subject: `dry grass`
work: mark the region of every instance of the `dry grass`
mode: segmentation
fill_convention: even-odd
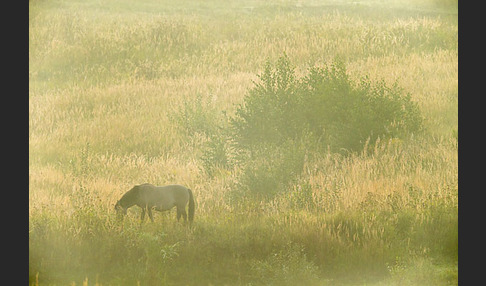
[[[380,285],[457,284],[457,213],[458,201],[457,106],[458,102],[457,11],[453,1],[394,1],[389,3],[334,1],[188,1],[181,3],[150,1],[31,1],[29,20],[29,282],[35,285],[65,284],[140,285],[265,285],[299,281],[312,285],[376,284]],[[205,172],[201,159],[208,136],[201,128],[188,129],[183,125],[206,126],[233,114],[267,61],[274,61],[285,52],[301,75],[311,66],[324,64],[339,56],[346,62],[350,75],[357,80],[366,75],[372,80],[396,81],[418,103],[425,118],[426,132],[408,139],[384,141],[353,155],[323,154],[306,161],[301,175],[289,192],[282,192],[271,200],[233,199],[238,192],[240,168],[220,169],[211,177]],[[180,183],[191,187],[197,200],[195,224],[192,230],[174,223],[175,214],[155,214],[155,224],[147,223],[139,230],[138,210],[130,209],[122,232],[113,215],[113,204],[129,187],[146,182],[157,184]],[[184,123],[178,117],[198,97],[202,105],[202,115]]]

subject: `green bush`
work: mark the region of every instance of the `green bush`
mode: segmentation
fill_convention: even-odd
[[[422,129],[422,119],[417,104],[411,101],[411,96],[396,84],[389,86],[383,81],[373,83],[366,77],[357,82],[350,79],[343,62],[337,60],[323,68],[315,67],[310,68],[307,75],[298,78],[287,56],[279,57],[275,67],[268,61],[259,79],[249,91],[242,104],[237,107],[235,115],[224,121],[225,125],[212,132],[202,157],[204,169],[211,177],[218,168],[227,168],[238,165],[241,171],[238,190],[244,190],[261,197],[272,197],[279,192],[291,190],[291,185],[299,178],[306,160],[328,151],[342,153],[361,152],[366,144],[370,147],[379,139],[402,138]],[[198,129],[203,129],[209,120],[197,109],[186,109],[181,118],[188,121],[187,126],[193,126],[195,122],[203,123]],[[196,118],[205,120],[191,120]]]
[[[340,63],[336,63],[329,68],[323,69],[313,68],[305,81],[309,87],[304,99],[307,126],[321,141],[325,145],[329,146],[331,150],[336,151],[344,150],[351,151],[360,151],[368,140],[372,145],[379,138],[403,137],[410,133],[416,132],[421,129],[422,121],[418,107],[411,99],[410,94],[404,94],[402,90],[396,83],[390,87],[383,81],[373,84],[365,77],[356,87],[348,79],[344,65]]]
[[[303,132],[300,125],[304,119],[295,117],[303,114],[295,109],[302,108],[302,104],[298,102],[299,98],[297,92],[298,84],[293,69],[290,64],[288,58],[285,56],[279,59],[275,68],[275,70],[268,61],[264,71],[259,77],[260,82],[254,82],[255,86],[249,90],[249,94],[246,96],[242,105],[238,106],[235,117],[231,119],[231,124],[233,128],[235,140],[239,148],[250,150],[259,149],[254,147],[268,143],[280,144],[288,139],[296,137]]]
[[[231,144],[231,140],[224,131],[222,131],[211,135],[205,145],[201,159],[204,170],[211,178],[216,174],[218,169],[228,169],[235,164],[235,154],[233,154]]]
[[[404,94],[404,90],[396,84],[389,86],[383,81],[373,83],[366,77],[357,83],[349,78],[344,63],[338,60],[323,68],[316,67],[310,68],[307,75],[301,78],[297,77],[288,57],[285,55],[279,58],[274,68],[268,61],[263,72],[259,76],[259,80],[249,91],[242,104],[237,107],[235,116],[230,119],[232,146],[240,156],[243,171],[240,182],[243,188],[249,190],[254,194],[273,195],[283,190],[289,190],[290,184],[296,180],[302,171],[306,156],[311,157],[328,151],[346,154],[352,152],[361,152],[365,145],[372,146],[378,139],[401,138],[422,129],[422,118],[417,105],[411,99],[410,94]],[[219,145],[212,148],[215,154],[225,154],[223,149],[218,149]]]
[[[388,87],[385,82],[373,83],[366,77],[357,84],[349,78],[344,63],[338,60],[324,68],[314,67],[310,69],[308,75],[298,79],[288,59],[284,54],[278,61],[274,69],[268,62],[263,73],[259,76],[260,80],[245,98],[244,103],[238,107],[236,115],[232,120],[235,140],[239,147],[251,151],[257,146],[268,143],[281,144],[288,140],[295,140],[311,134],[312,140],[318,143],[323,151],[329,148],[334,152],[360,151],[369,138],[372,145],[377,138],[403,137],[407,134],[419,131],[422,125],[422,120],[418,107],[411,99],[410,94],[406,94],[396,83]]]
[[[290,190],[292,185],[296,182],[302,171],[304,165],[305,153],[305,149],[303,145],[290,141],[279,146],[275,145],[267,146],[263,146],[259,149],[254,151],[253,156],[249,157],[243,162],[242,171],[239,181],[240,185],[238,190],[250,194],[254,197],[261,198],[271,198],[282,191]]]

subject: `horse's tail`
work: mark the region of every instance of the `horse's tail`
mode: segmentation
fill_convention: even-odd
[[[191,190],[189,188],[188,190],[189,196],[188,213],[188,217],[190,222],[192,222],[194,218],[195,207],[194,198]]]

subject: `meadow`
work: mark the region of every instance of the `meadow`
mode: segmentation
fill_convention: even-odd
[[[29,284],[37,285],[458,285],[458,27],[457,0],[406,1],[258,0],[169,1],[165,0],[114,1],[29,0]],[[263,150],[252,160],[234,155],[232,119],[237,119],[268,65],[275,66],[284,55],[298,78],[306,77],[310,68],[329,65],[338,59],[344,63],[350,82],[368,81],[389,86],[398,85],[418,108],[423,119],[421,131],[398,136],[381,136],[352,150],[316,148],[311,137]],[[182,184],[192,189],[196,200],[195,220],[191,227],[176,222],[175,211],[154,214],[155,222],[146,221],[140,229],[140,209],[130,208],[122,226],[115,216],[114,203],[133,186],[148,182],[157,185]]]

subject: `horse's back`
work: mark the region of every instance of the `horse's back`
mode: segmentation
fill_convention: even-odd
[[[177,184],[173,184],[171,185],[159,186],[155,188],[159,190],[164,190],[174,192],[187,192],[188,188],[182,185]]]
[[[184,186],[175,184],[173,185],[169,185],[156,187],[156,190],[162,193],[163,193],[167,194],[171,196],[177,201],[187,201],[189,198],[189,194],[188,190],[189,189]]]
[[[181,185],[152,186],[146,186],[147,192],[147,198],[150,204],[155,206],[161,210],[166,210],[171,208],[175,206],[184,206],[188,202],[189,198],[189,194],[187,188]]]

